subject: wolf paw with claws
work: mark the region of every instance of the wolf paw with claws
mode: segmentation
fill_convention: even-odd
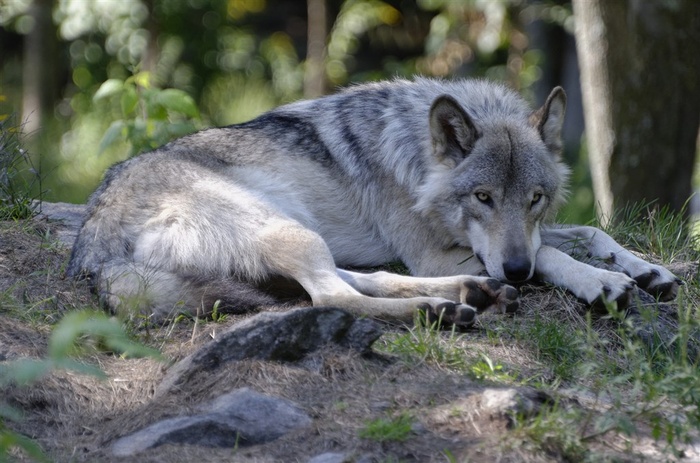
[[[669,301],[674,299],[677,295],[679,288],[683,283],[681,280],[668,270],[660,266],[649,264],[649,268],[645,272],[633,277],[639,287],[645,291],[656,297],[661,301]]]
[[[427,304],[423,304],[418,308],[427,314],[429,323],[433,324],[437,322],[441,323],[441,326],[450,326],[455,325],[462,328],[466,328],[472,326],[476,320],[476,310],[468,305],[450,302],[446,302],[435,305],[434,307]]]
[[[582,293],[576,295],[581,299],[595,307],[604,307],[606,303],[616,302],[619,309],[625,308],[631,303],[633,290],[636,286],[636,282],[628,276],[622,273],[598,269],[598,275],[592,277],[587,286]]]
[[[487,278],[482,281],[474,279],[469,279],[463,283],[460,297],[460,301],[476,308],[478,312],[482,312],[488,309],[495,309],[501,313],[508,314],[516,312],[519,307],[519,293],[517,289],[509,285],[503,283],[493,278]]]

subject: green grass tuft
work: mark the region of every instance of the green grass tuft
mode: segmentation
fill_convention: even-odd
[[[0,120],[0,220],[16,220],[31,217],[34,213],[36,206],[35,200],[39,200],[42,194],[41,185],[41,177],[38,171],[34,166],[31,158],[25,149],[21,148],[21,130],[14,122],[14,117]]]
[[[366,426],[359,431],[359,437],[379,442],[385,442],[396,441],[400,442],[405,441],[410,437],[412,429],[412,417],[406,413],[403,413],[394,418],[380,418],[367,422]]]

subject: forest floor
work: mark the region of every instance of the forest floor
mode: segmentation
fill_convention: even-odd
[[[697,309],[700,298],[697,263],[680,259],[668,266],[686,282],[676,303],[659,304],[642,296],[632,316],[589,313],[583,305],[559,289],[531,285],[522,287],[522,307],[514,317],[485,313],[474,328],[462,333],[386,325],[370,356],[335,347],[310,354],[311,359],[289,363],[246,360],[229,363],[189,388],[154,400],[154,392],[172,362],[182,358],[246,316],[225,315],[213,320],[182,319],[149,329],[126,326],[131,337],[162,352],[167,361],[150,358],[129,358],[104,351],[98,342],[79,359],[105,371],[106,379],[59,369],[31,384],[7,386],[2,395],[7,404],[24,413],[22,419],[5,419],[4,425],[39,444],[50,461],[135,461],[114,456],[109,450],[113,441],[159,418],[176,416],[228,391],[243,387],[293,401],[312,417],[313,424],[267,444],[218,449],[195,445],[164,445],[137,456],[136,461],[171,462],[187,461],[304,462],[330,452],[340,453],[347,462],[413,461],[418,462],[700,461],[697,425],[699,416],[700,382],[697,371]],[[26,358],[46,358],[52,328],[69,312],[86,308],[98,310],[97,303],[85,284],[64,277],[70,250],[55,239],[62,226],[36,218],[24,221],[0,222],[0,365]],[[484,391],[512,389],[535,399],[537,407],[508,414],[488,413],[478,399]],[[29,461],[26,454],[14,448],[6,455],[12,460]]]

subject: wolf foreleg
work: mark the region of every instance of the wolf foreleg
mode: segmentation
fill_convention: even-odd
[[[575,258],[596,266],[601,266],[620,271],[632,277],[640,288],[658,297],[663,301],[671,300],[676,297],[681,280],[664,267],[650,263],[638,257],[628,250],[624,248],[611,237],[600,229],[588,226],[548,228],[541,232],[543,244],[554,247],[570,255]]]
[[[596,303],[602,300],[610,302],[615,301],[622,307],[627,306],[631,298],[631,292],[635,285],[635,281],[625,274],[595,267],[579,261],[559,250],[549,246],[541,246],[536,257],[535,272],[537,277],[541,280],[567,289],[579,298],[590,304]]]

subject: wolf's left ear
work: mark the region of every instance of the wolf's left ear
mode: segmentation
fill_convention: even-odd
[[[430,111],[430,128],[434,153],[440,162],[447,162],[455,166],[470,153],[479,137],[480,133],[469,116],[453,98],[447,95],[442,95],[433,102]]]
[[[550,94],[542,107],[530,115],[529,120],[532,125],[537,128],[543,141],[549,150],[558,155],[562,153],[562,147],[561,132],[563,124],[566,105],[566,95],[564,91],[561,87],[555,87]]]

